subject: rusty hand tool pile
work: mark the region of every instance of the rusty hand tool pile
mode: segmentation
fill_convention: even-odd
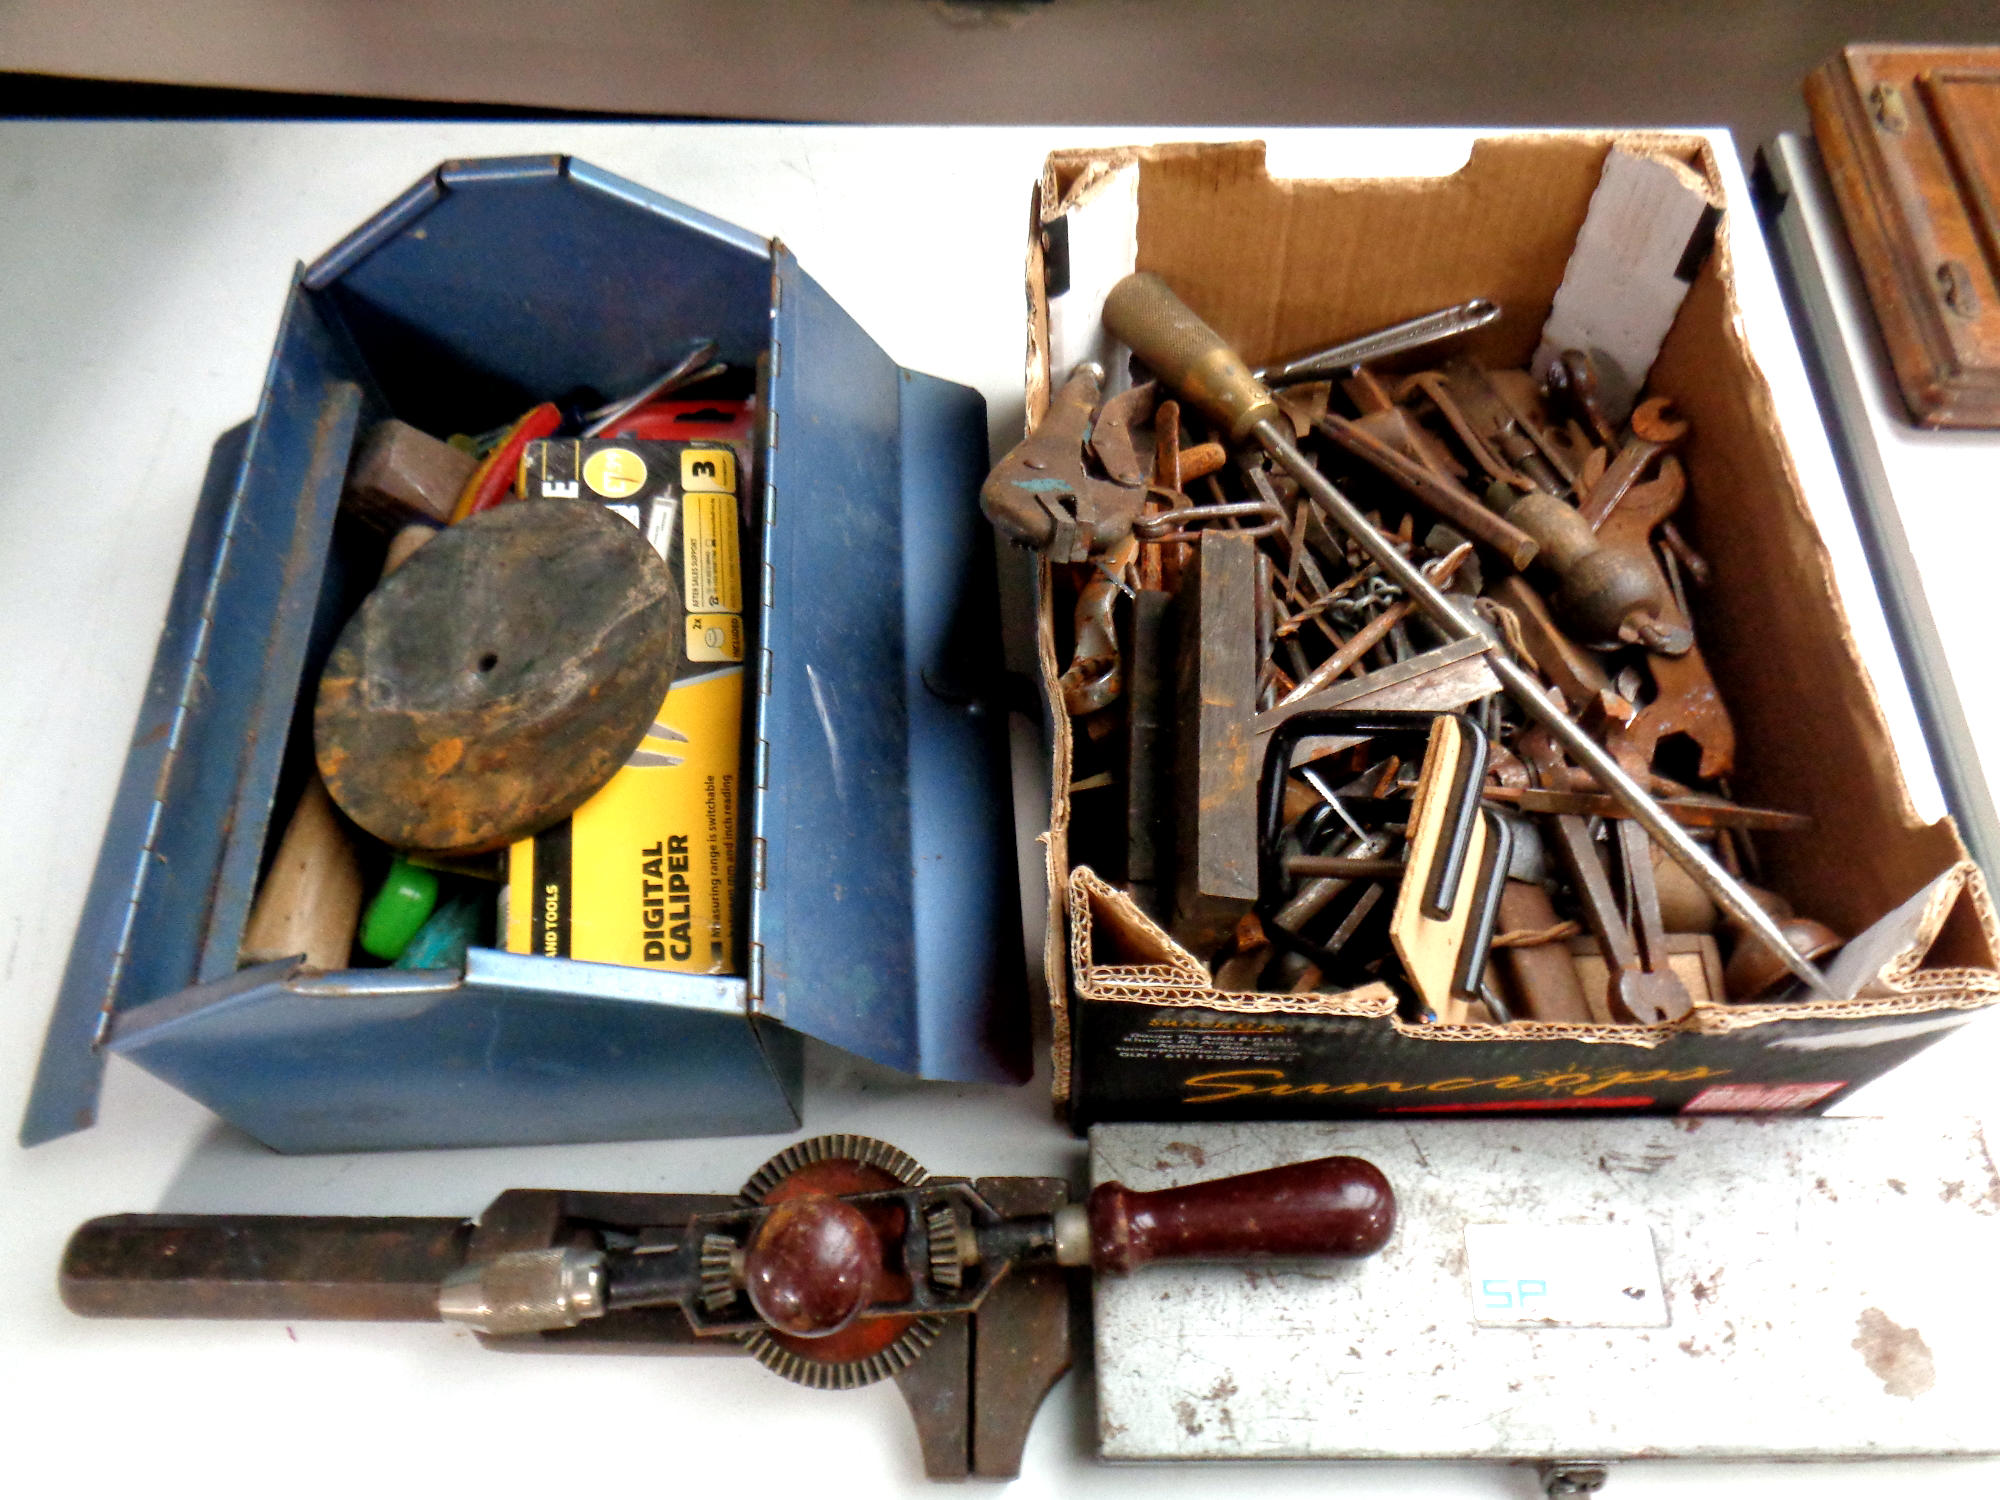
[[[1700,1004],[1775,998],[1796,978],[1826,994],[1815,966],[1841,939],[1760,886],[1753,836],[1807,827],[1804,817],[1740,805],[1730,795],[1736,736],[1699,649],[1697,609],[1710,569],[1674,523],[1688,486],[1676,449],[1688,430],[1663,398],[1642,400],[1623,424],[1606,419],[1590,358],[1570,351],[1537,376],[1457,357],[1393,376],[1370,362],[1434,346],[1495,316],[1491,303],[1471,303],[1254,374],[1155,277],[1137,275],[1112,292],[1105,323],[1138,352],[1134,384],[1106,397],[1097,367],[1074,371],[1034,434],[996,468],[982,501],[1003,534],[1046,552],[1076,604],[1061,701],[1076,725],[1071,838],[1078,859],[1111,876],[1228,990],[1305,993],[1386,980],[1404,994],[1406,1017],[1448,1023],[1670,1024]]]

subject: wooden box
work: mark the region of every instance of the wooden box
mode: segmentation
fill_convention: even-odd
[[[1804,87],[1814,130],[1903,397],[1915,422],[1933,427],[2000,427],[2000,48],[1855,46],[1808,78]]]

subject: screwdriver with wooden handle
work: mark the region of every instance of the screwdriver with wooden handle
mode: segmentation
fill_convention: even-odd
[[[1531,673],[1514,661],[1483,624],[1452,601],[1339,491],[1295,446],[1288,418],[1238,353],[1185,304],[1161,276],[1140,271],[1121,280],[1106,298],[1103,325],[1185,401],[1192,403],[1225,428],[1234,442],[1254,441],[1297,481],[1326,519],[1350,536],[1448,638],[1487,640],[1489,665],[1502,685],[1529,716],[1542,725],[1709,895],[1821,999],[1838,998],[1818,968],[1794,948],[1770,915],[1594,740],[1562,710]]]

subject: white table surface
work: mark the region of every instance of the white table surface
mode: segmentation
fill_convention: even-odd
[[[0,1419],[11,1492],[377,1494],[685,1492],[805,1481],[828,1497],[924,1492],[913,1433],[893,1385],[834,1395],[792,1387],[745,1360],[496,1355],[442,1326],[85,1321],[67,1314],[53,1291],[61,1243],[84,1218],[119,1211],[471,1214],[508,1186],[731,1191],[785,1138],[300,1158],[273,1155],[166,1086],[114,1058],[96,1129],[26,1152],[11,1143],[111,800],[212,439],[252,410],[290,274],[445,157],[570,152],[786,244],[896,360],[984,391],[997,453],[1020,432],[1024,205],[1046,151],[1088,142],[1267,136],[1275,169],[1298,176],[1451,170],[1471,133],[287,123],[0,123],[0,704],[0,1122]],[[897,1143],[939,1172],[1083,1175],[1083,1147],[1050,1118],[1044,1073],[1023,1090],[917,1086],[819,1050],[813,1058],[806,1131],[859,1130]],[[1526,1472],[1429,1466],[1106,1467],[1093,1460],[1087,1352],[1040,1413],[1014,1493],[1166,1497],[1238,1490],[1256,1495],[1526,1496],[1536,1489]],[[1921,747],[1761,244],[1737,246],[1746,325],[1761,348],[1863,645],[1906,746]],[[1866,1496],[1913,1484],[2000,1489],[2000,1464],[1772,1467],[1644,1464],[1618,1470],[1616,1494]],[[2000,1039],[1984,1019],[1857,1097],[1844,1113],[1968,1112],[1982,1108]],[[1989,626],[1991,610],[1933,597],[1946,637]]]
[[[1859,482],[1883,497],[1882,546],[1907,551],[1924,599],[1912,602],[1915,615],[1928,608],[1937,621],[1937,650],[1956,688],[1965,731],[1988,779],[2000,762],[2000,695],[1987,636],[1976,628],[1949,629],[1950,621],[1970,615],[1961,601],[1985,598],[1993,587],[1989,560],[2000,554],[2000,430],[1927,430],[1913,424],[1896,382],[1831,190],[1810,137],[1786,134],[1771,145],[1791,195],[1785,212],[1801,230],[1823,289],[1827,320],[1814,334],[1828,343],[1822,351],[1829,391],[1841,410],[1850,455]],[[1990,842],[2000,838],[2000,827],[1988,822],[1989,860],[2000,859]]]

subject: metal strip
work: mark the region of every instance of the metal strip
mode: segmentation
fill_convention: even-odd
[[[756,689],[752,697],[750,760],[749,834],[762,859],[769,838],[771,814],[768,786],[769,744],[773,714],[774,659],[771,643],[775,608],[774,590],[764,585],[755,603],[757,624]],[[770,893],[761,868],[760,877],[752,881],[747,895],[748,927],[746,950],[756,977],[747,1000],[753,1010],[762,1008],[762,944]],[[790,399],[791,379],[782,377],[780,362],[772,360],[764,382],[763,449],[759,460],[768,495],[775,492],[775,418],[777,405]],[[768,281],[769,323],[767,347],[775,350],[785,341],[781,315],[783,275],[788,253],[775,239],[770,242],[771,270]],[[767,506],[760,520],[759,554],[766,562],[756,575],[761,585],[769,568],[777,535],[775,507]]]
[[[646,211],[698,231],[740,250],[762,257],[775,258],[776,242],[652,191],[621,177],[574,158],[564,158],[568,175],[573,181],[605,193]]]
[[[547,155],[497,158],[460,159],[442,163],[436,174],[440,183],[447,191],[468,185],[549,180],[564,175],[569,159],[561,155]]]
[[[209,924],[197,974],[204,983],[234,971],[261,863],[272,809],[271,794],[277,784],[295,704],[306,687],[303,675],[313,623],[315,586],[304,600],[294,599],[276,611],[264,643],[262,680],[250,720],[226,841],[215,881]],[[286,578],[318,580],[325,571],[337,509],[361,413],[362,397],[359,386],[343,380],[330,387],[314,425],[313,449],[294,512],[294,528],[281,562]]]
[[[1760,205],[1781,272],[1779,280],[1795,324],[1805,333],[1801,348],[1870,568],[1945,801],[1973,858],[1988,872],[2000,872],[2000,820],[1961,701],[1883,461],[1870,433],[1860,376],[1842,340],[1830,289],[1796,197],[1799,181],[1808,181],[1822,200],[1829,195],[1815,147],[1801,137],[1783,135],[1761,156]]]

